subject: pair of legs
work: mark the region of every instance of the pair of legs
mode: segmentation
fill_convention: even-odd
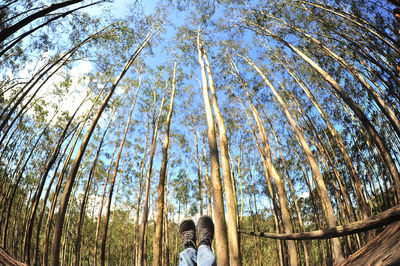
[[[180,254],[180,266],[212,266],[216,265],[216,258],[214,254],[211,249],[211,245],[214,234],[214,225],[211,218],[208,216],[203,216],[199,218],[197,227],[198,235],[198,241],[199,243],[196,251],[196,227],[192,219],[182,221],[179,228],[179,233],[181,237],[184,249]]]

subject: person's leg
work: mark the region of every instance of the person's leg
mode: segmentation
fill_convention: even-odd
[[[197,265],[197,251],[193,248],[187,248],[181,252],[179,256],[180,258],[180,262],[179,266],[193,266]]]
[[[206,245],[200,245],[197,252],[197,265],[200,266],[215,266],[216,264],[216,259],[215,255],[211,249],[210,246]]]
[[[211,249],[211,244],[213,239],[214,231],[214,225],[211,218],[205,215],[200,217],[198,221],[198,233],[199,245],[197,253],[197,266],[216,266],[216,259],[215,255]]]
[[[179,229],[179,233],[181,237],[182,242],[184,249],[180,254],[180,266],[195,266],[197,261],[197,257],[196,242],[196,229],[195,225],[193,221],[189,219],[190,220],[185,220],[181,222]]]

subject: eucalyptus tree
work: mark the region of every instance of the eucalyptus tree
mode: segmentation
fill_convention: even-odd
[[[126,73],[137,57],[150,40],[154,34],[151,30],[125,64],[121,72],[112,85],[108,93],[104,99],[95,116],[81,144],[80,149],[76,156],[66,183],[63,194],[60,204],[60,208],[59,212],[57,216],[53,237],[53,241],[51,255],[51,265],[58,265],[59,263],[60,246],[61,238],[65,216],[66,210],[68,205],[69,199],[71,192],[79,166],[87,145],[89,141],[97,123],[107,104],[114,92],[119,82],[123,77]]]
[[[157,218],[155,226],[154,238],[153,249],[153,265],[155,266],[161,264],[161,260],[162,250],[159,249],[162,247],[162,236],[163,230],[164,218],[164,208],[165,202],[164,197],[166,182],[166,176],[168,157],[169,139],[169,135],[171,120],[173,112],[175,91],[176,87],[176,71],[177,61],[175,61],[173,73],[170,104],[165,124],[165,137],[163,146],[162,151],[162,158],[159,181],[158,190],[157,214]]]
[[[234,62],[230,61],[233,67],[236,75],[241,83],[246,95],[257,126],[263,149],[263,152],[260,154],[265,162],[268,173],[268,176],[272,177],[275,182],[277,188],[278,194],[279,203],[282,214],[282,218],[285,228],[285,232],[293,232],[290,216],[290,212],[287,205],[285,197],[286,197],[286,194],[283,181],[272,162],[271,149],[264,125],[257,110],[254,105],[245,83],[242,78]],[[290,265],[297,265],[297,256],[296,247],[294,241],[288,241],[288,245],[290,261]]]
[[[152,127],[152,133],[150,149],[149,157],[149,161],[146,172],[146,180],[145,195],[143,204],[142,221],[140,228],[139,235],[139,244],[137,257],[137,261],[136,265],[144,265],[145,247],[145,240],[146,228],[148,220],[149,208],[149,202],[151,182],[152,175],[153,163],[157,142],[157,138],[160,125],[160,122],[163,110],[165,99],[165,90],[164,92],[161,101],[159,109],[156,116],[155,108],[157,104],[157,97],[156,92],[154,87],[153,98],[153,107],[152,114],[153,112]],[[154,84],[156,87],[158,84]],[[167,88],[165,86],[164,90]]]
[[[105,265],[105,250],[107,237],[107,233],[110,213],[112,197],[113,195],[114,186],[118,171],[118,168],[122,152],[128,131],[131,121],[132,114],[135,106],[137,97],[141,86],[141,77],[140,75],[138,83],[138,87],[132,101],[132,103],[127,121],[117,156],[115,163],[113,175],[110,184],[110,188],[105,218],[103,232],[101,248],[100,261],[100,265]]]
[[[213,194],[215,234],[216,242],[216,255],[218,264],[228,265],[230,260],[228,248],[228,243],[226,234],[227,230],[224,211],[223,194],[220,174],[219,170],[220,166],[219,162],[214,120],[210,101],[206,70],[203,57],[204,53],[203,49],[203,45],[200,39],[200,29],[197,36],[198,59],[201,68],[202,80],[202,93],[204,101],[207,123],[207,134],[210,152],[211,170],[211,175]]]

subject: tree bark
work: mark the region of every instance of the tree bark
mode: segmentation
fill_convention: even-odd
[[[215,132],[215,127],[209,95],[206,72],[205,65],[203,59],[203,46],[200,42],[200,32],[199,30],[197,37],[198,58],[201,69],[202,81],[202,91],[207,121],[207,133],[210,151],[211,171],[211,177],[214,200],[214,217],[215,231],[216,249],[217,265],[229,265],[229,256],[228,243],[226,234],[227,230],[224,211],[223,193],[219,169],[218,149]]]
[[[219,141],[220,155],[224,188],[226,196],[227,216],[227,230],[228,242],[230,265],[241,265],[240,250],[238,234],[238,220],[237,204],[236,202],[234,184],[231,177],[231,168],[229,163],[228,142],[225,124],[218,104],[217,97],[209,60],[204,46],[202,50],[206,71],[208,75],[208,79],[212,102],[213,109],[218,127],[219,134],[218,135]]]
[[[285,232],[289,233],[293,232],[290,216],[290,211],[287,205],[286,200],[286,193],[284,188],[284,184],[282,179],[278,173],[272,161],[271,151],[269,141],[263,124],[259,114],[253,103],[253,102],[245,84],[240,75],[239,71],[233,61],[231,59],[231,65],[235,68],[236,74],[242,86],[245,91],[252,113],[256,122],[259,134],[263,148],[261,155],[264,157],[263,161],[265,162],[266,168],[268,172],[268,176],[272,177],[275,182],[277,189],[280,208],[282,215],[282,220],[285,228]],[[287,241],[289,255],[290,265],[297,265],[297,255],[296,246],[294,241]],[[244,109],[246,107],[243,102]],[[254,133],[255,139],[257,137]]]
[[[395,222],[400,220],[400,205],[399,205],[380,213],[372,216],[362,220],[358,221],[345,225],[309,232],[286,234],[280,234],[265,232],[252,232],[240,231],[240,233],[275,239],[307,240],[324,239],[335,238],[352,234],[363,232],[384,226]]]
[[[88,179],[85,187],[84,194],[81,204],[80,210],[80,214],[76,230],[76,237],[74,245],[74,250],[73,265],[79,266],[80,264],[80,253],[82,228],[83,226],[85,214],[86,204],[88,197],[90,187],[94,174],[99,156],[103,147],[103,143],[108,130],[111,124],[113,116],[111,114],[111,117],[104,131],[97,149],[95,157],[89,173]]]
[[[173,79],[172,84],[171,97],[169,109],[166,120],[165,137],[163,146],[162,151],[162,159],[159,180],[158,192],[157,213],[157,217],[155,225],[154,239],[153,246],[153,265],[157,266],[161,265],[162,247],[162,240],[164,217],[164,194],[166,182],[166,174],[168,158],[169,139],[169,135],[170,127],[174,104],[174,99],[176,83],[176,66],[177,62],[175,61],[173,73]]]
[[[264,74],[249,58],[240,56],[251,66],[252,66],[263,79],[266,84],[270,89],[282,108],[294,132],[298,139],[300,144],[304,151],[306,157],[311,169],[313,176],[314,176],[320,191],[324,210],[329,226],[333,227],[337,225],[336,224],[333,207],[329,197],[325,182],[323,179],[320,171],[310,148],[304,136],[300,130],[296,122],[291,114],[288,109],[284,101],[278,93],[275,88],[272,84]],[[341,248],[339,239],[332,239],[333,252],[333,256],[335,263],[339,263],[344,260]]]
[[[65,215],[69,200],[71,192],[80,163],[88,143],[100,117],[104,110],[107,104],[114,92],[120,80],[121,80],[135,60],[136,58],[154,34],[155,33],[149,33],[146,37],[141,44],[132,55],[126,63],[121,73],[116,79],[112,85],[109,92],[103,101],[94,118],[82,142],[79,150],[73,163],[69,177],[65,186],[62,198],[60,204],[59,212],[56,219],[55,230],[53,236],[53,241],[51,255],[51,265],[54,266],[59,265],[59,261],[60,245]]]
[[[164,102],[165,98],[163,96],[157,118],[153,120],[153,128],[152,139],[149,157],[149,162],[146,175],[147,175],[146,182],[146,187],[144,203],[142,217],[142,221],[140,229],[139,238],[138,258],[137,259],[138,263],[136,264],[141,266],[144,265],[145,259],[145,252],[144,247],[146,239],[145,239],[149,208],[149,202],[151,181],[152,173],[153,162],[157,141],[158,132],[159,126],[159,122],[162,114]],[[154,99],[154,104],[156,104],[156,99]]]
[[[45,16],[51,12],[83,1],[84,0],[70,0],[68,1],[61,2],[59,3],[53,4],[21,20],[13,25],[8,27],[4,29],[0,32],[0,44],[10,36],[33,21],[40,18]]]
[[[100,261],[100,265],[103,266],[105,265],[105,259],[107,234],[108,228],[109,218],[113,193],[115,181],[117,176],[119,163],[126,138],[130,123],[133,111],[135,106],[138,93],[141,86],[141,73],[139,79],[139,84],[134,97],[129,114],[129,115],[124,132],[123,137],[121,141],[118,153],[116,160],[113,174],[110,185],[110,189],[109,194],[107,206],[105,218],[102,239],[101,248]]]

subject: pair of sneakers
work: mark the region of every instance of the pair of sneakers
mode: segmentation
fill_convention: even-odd
[[[212,220],[209,216],[205,215],[199,218],[197,226],[199,246],[202,245],[206,245],[211,246],[214,234],[214,225]],[[185,249],[188,248],[192,248],[196,249],[196,227],[194,222],[190,219],[186,219],[181,222],[179,228],[179,233],[181,237],[182,243]]]

